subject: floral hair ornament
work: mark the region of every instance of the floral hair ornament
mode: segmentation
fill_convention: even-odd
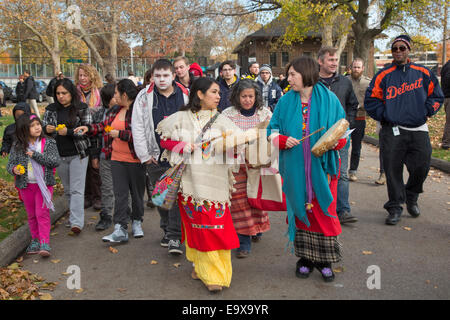
[[[30,120],[37,118],[38,117],[34,114],[33,113],[30,117]]]

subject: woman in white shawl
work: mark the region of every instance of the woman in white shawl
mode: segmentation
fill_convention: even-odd
[[[182,222],[182,241],[186,241],[186,258],[195,264],[191,274],[192,278],[201,280],[211,292],[221,291],[223,287],[229,287],[232,275],[231,256],[231,250],[239,247],[239,241],[234,227],[229,208],[234,179],[231,170],[234,162],[224,160],[223,137],[231,131],[238,134],[241,130],[228,118],[218,113],[217,108],[220,98],[220,89],[218,83],[212,79],[206,78],[199,78],[192,85],[188,104],[179,111],[160,122],[156,130],[161,136],[161,146],[166,149],[162,156],[170,161],[172,165],[179,163],[183,158],[186,166],[181,179],[178,200]]]

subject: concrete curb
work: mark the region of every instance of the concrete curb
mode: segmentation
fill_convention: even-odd
[[[431,166],[446,173],[450,173],[450,162],[432,157],[431,160]],[[363,139],[364,142],[377,146],[379,145],[379,143],[378,139],[365,135]]]
[[[25,225],[23,225],[2,241],[0,243],[0,267],[5,267],[8,265],[27,248],[31,240],[31,236],[28,224],[27,222]],[[54,212],[50,211],[51,220],[51,224],[53,224],[58,220],[66,213],[69,208],[68,203],[64,195],[57,198],[53,199],[55,210]]]

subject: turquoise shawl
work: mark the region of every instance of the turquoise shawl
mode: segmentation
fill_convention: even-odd
[[[295,216],[309,227],[310,225],[307,217],[305,205],[307,198],[303,148],[300,144],[288,150],[280,150],[279,163],[279,170],[283,180],[283,190],[287,200],[288,230],[289,241],[294,241],[296,231]],[[324,126],[322,131],[313,135],[309,138],[311,148],[325,132],[339,120],[345,117],[345,112],[335,94],[329,90],[320,82],[313,87],[310,110],[310,133]],[[267,137],[276,132],[298,139],[302,139],[302,124],[303,120],[301,98],[299,93],[291,90],[282,97],[277,104],[270,122],[267,128]],[[336,218],[328,214],[328,209],[333,200],[329,187],[327,175],[336,176],[339,170],[339,156],[337,151],[331,150],[319,157],[311,155],[311,175],[314,194],[324,214],[331,217]]]

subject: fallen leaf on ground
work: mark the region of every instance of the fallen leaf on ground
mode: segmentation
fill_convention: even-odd
[[[56,236],[58,233],[58,232],[54,232],[49,234],[52,236]]]
[[[365,255],[370,255],[374,253],[371,251],[363,251],[361,252]]]
[[[71,273],[66,272],[62,272],[64,273],[60,273],[65,276],[71,275]]]
[[[151,265],[155,265],[159,263],[157,262],[159,261],[153,260],[150,262]]]
[[[50,261],[53,263],[56,264],[62,261],[60,260],[62,259],[55,259]]]
[[[177,263],[173,264],[174,267],[179,268],[181,264],[180,263]]]
[[[41,294],[40,292],[40,300],[51,300],[54,298],[48,293]]]
[[[8,266],[7,268],[11,270],[16,270],[20,268],[19,264],[17,263],[18,262],[14,263]]]
[[[75,291],[77,294],[78,294],[83,292],[84,290],[85,289],[81,288]]]
[[[35,259],[34,258],[33,263],[37,264],[39,261],[40,260]]]
[[[48,290],[53,291],[55,288],[59,283],[57,282],[47,282],[43,284],[40,289],[43,290]]]
[[[118,253],[118,250],[110,246],[109,249],[110,252],[114,254]]]
[[[98,218],[97,216],[91,216],[90,219],[95,220],[99,219]]]
[[[341,267],[334,268],[333,270],[335,273],[339,273],[344,272],[344,267],[341,266]]]
[[[116,289],[120,292],[124,292],[128,290],[123,288],[121,288]]]
[[[413,229],[409,227],[404,227],[402,228],[408,231],[411,231]]]
[[[75,236],[75,233],[71,231],[69,231],[68,234],[70,236]]]
[[[17,260],[15,261],[19,263],[23,261],[24,257],[23,256],[19,257],[18,259],[15,259]]]

